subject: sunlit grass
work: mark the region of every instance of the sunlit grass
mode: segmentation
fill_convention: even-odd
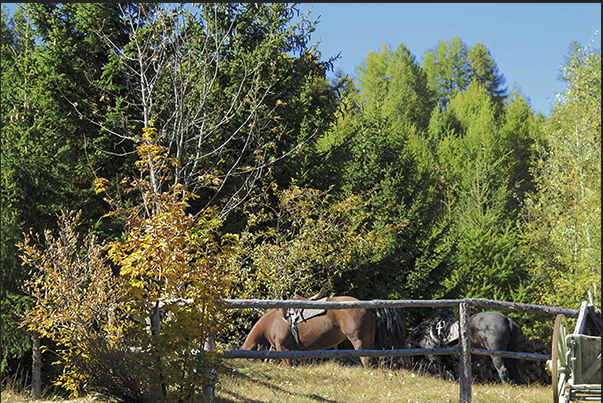
[[[334,361],[318,364],[304,364],[293,368],[279,367],[273,362],[267,362],[240,360],[229,360],[226,364],[228,372],[220,377],[220,382],[216,389],[216,402],[222,403],[245,402],[294,402],[298,403],[333,402],[359,403],[370,402],[459,402],[459,386],[457,382],[449,381],[440,381],[437,377],[420,375],[407,370],[397,370],[381,369],[365,370],[360,366],[343,365]],[[551,401],[552,393],[550,387],[538,385],[520,386],[493,384],[484,385],[474,384],[472,388],[472,402],[520,402],[531,403]]]
[[[257,360],[234,359],[225,361],[226,371],[220,375],[215,389],[216,403],[274,403],[278,402],[301,403],[363,403],[367,402],[386,403],[435,402],[440,403],[459,402],[459,383],[452,381],[441,381],[436,376],[418,375],[409,370],[376,369],[366,370],[361,366],[343,364],[337,361],[329,361],[318,364],[301,364],[292,368],[279,366],[273,361],[264,362]],[[472,384],[472,403],[506,403],[510,402],[533,403],[549,403],[553,400],[550,386],[535,385],[521,386],[494,384]],[[4,384],[2,390],[1,399],[2,403],[33,403],[26,389]],[[44,399],[35,403],[59,402],[64,403],[106,403],[108,401],[94,397],[65,400],[45,393]]]

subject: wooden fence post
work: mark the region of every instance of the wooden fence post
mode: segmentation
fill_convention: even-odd
[[[460,388],[460,403],[470,403],[472,398],[471,391],[471,356],[470,333],[469,325],[470,313],[470,306],[464,302],[460,302],[459,307],[460,349],[460,374],[459,378]]]

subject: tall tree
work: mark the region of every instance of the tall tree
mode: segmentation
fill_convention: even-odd
[[[324,77],[329,61],[320,60],[316,47],[309,44],[309,35],[315,24],[303,16],[296,21],[296,7],[280,4],[203,4],[195,16],[187,12],[182,5],[96,3],[30,3],[20,6],[10,23],[2,13],[2,214],[3,320],[3,345],[15,346],[20,355],[28,345],[4,341],[26,339],[6,332],[14,321],[11,313],[23,303],[19,289],[27,274],[20,265],[15,245],[23,232],[31,227],[38,232],[55,227],[55,214],[60,210],[82,209],[82,221],[95,223],[107,208],[100,197],[94,194],[92,182],[96,176],[108,178],[118,187],[121,178],[133,172],[136,138],[152,117],[156,119],[159,135],[155,141],[170,148],[180,161],[172,180],[198,195],[189,208],[196,214],[208,205],[219,204],[224,217],[261,181],[269,166],[280,183],[286,184],[311,164],[304,152],[330,120],[335,109],[335,93]],[[118,222],[101,223],[105,236],[113,236],[121,230]],[[235,217],[230,225],[240,225]]]
[[[127,123],[138,127],[145,126],[154,118],[162,140],[180,161],[172,181],[201,196],[199,207],[221,204],[221,214],[225,216],[242,202],[259,182],[268,167],[299,150],[307,142],[313,142],[316,134],[329,121],[334,110],[334,93],[323,77],[330,61],[319,62],[316,49],[307,45],[315,24],[303,17],[297,22],[293,21],[296,8],[283,4],[200,4],[198,16],[188,13],[183,5],[169,5],[152,4],[119,6],[130,38],[127,44],[115,43],[111,32],[98,22],[95,32],[109,47],[110,55],[124,75],[126,92],[122,95],[114,94],[110,88],[101,87],[102,92],[140,113]],[[281,175],[295,175],[304,164],[302,158],[288,160],[292,168],[275,167],[279,181]],[[134,137],[130,130],[115,130],[116,140],[130,140]],[[151,167],[151,184],[155,170],[161,167]],[[92,115],[87,118],[96,121]]]
[[[395,120],[394,124],[399,127],[403,125],[413,125],[422,131],[427,129],[430,115],[434,106],[432,93],[428,85],[427,76],[416,60],[415,56],[402,44],[392,53],[386,76],[389,82],[389,87],[388,94],[385,106],[386,112]]]
[[[88,158],[98,158],[84,152],[86,141],[100,141],[99,130],[79,118],[62,95],[69,92],[73,102],[83,103],[95,97],[87,85],[82,69],[94,66],[98,60],[99,47],[89,43],[85,37],[62,26],[63,16],[55,13],[49,13],[40,18],[42,4],[26,4],[18,7],[11,21],[7,21],[5,8],[2,15],[2,168],[0,174],[2,178],[2,285],[3,345],[12,347],[3,351],[3,370],[7,358],[28,345],[27,338],[13,332],[15,319],[12,315],[23,310],[24,300],[20,287],[27,274],[19,261],[16,245],[24,232],[31,228],[37,231],[55,227],[55,215],[62,208],[82,208],[82,220],[96,222],[101,199],[95,197],[92,190],[92,172],[89,168]],[[113,158],[104,158],[104,173],[113,176],[120,164]],[[45,25],[49,19],[65,29],[52,30],[54,36],[48,36],[48,32],[39,25],[42,19]],[[82,59],[90,61],[85,65],[72,61]],[[5,336],[14,339],[14,343],[6,342]],[[105,12],[102,17],[110,21]]]
[[[438,160],[443,168],[447,190],[447,198],[453,223],[453,238],[457,248],[453,258],[454,271],[452,276],[444,281],[453,296],[466,297],[480,297],[505,300],[511,300],[513,290],[517,289],[524,270],[515,225],[517,212],[509,208],[509,201],[512,197],[509,174],[513,161],[507,158],[508,151],[499,134],[499,123],[494,105],[484,87],[473,80],[465,92],[457,94],[443,114],[452,114],[458,123],[459,132],[453,131],[445,132],[438,146]]]
[[[365,113],[371,113],[378,114],[384,106],[389,92],[389,86],[387,70],[391,62],[392,55],[388,44],[383,44],[381,52],[377,53],[371,50],[366,57],[363,64],[358,67],[358,79],[361,90],[362,96],[360,100]]]
[[[517,86],[508,97],[504,105],[504,112],[500,130],[500,139],[502,143],[502,148],[508,151],[506,155],[507,164],[510,168],[508,180],[510,190],[514,193],[509,201],[511,209],[519,210],[525,201],[526,193],[533,190],[533,174],[531,170],[531,164],[535,156],[536,146],[540,131],[540,126],[544,118],[541,114],[535,117],[529,102]]]
[[[498,68],[489,51],[484,45],[478,42],[475,46],[469,49],[468,56],[471,72],[471,80],[475,80],[483,86],[497,108],[502,108],[505,99],[507,94],[507,88],[502,88],[505,82],[504,76],[498,72]]]
[[[435,279],[442,276],[447,268],[445,262],[448,251],[438,240],[446,230],[446,224],[439,221],[437,211],[442,207],[437,196],[437,181],[432,170],[433,159],[425,136],[428,114],[433,105],[432,98],[425,75],[413,56],[404,45],[400,45],[393,53],[385,45],[379,54],[370,52],[359,70],[359,88],[355,100],[357,108],[349,110],[349,115],[341,119],[342,126],[337,126],[334,130],[346,130],[348,157],[343,167],[342,188],[344,192],[356,193],[376,188],[371,206],[375,217],[373,225],[377,227],[388,225],[395,229],[387,234],[385,250],[373,257],[372,261],[345,275],[339,285],[343,292],[353,286],[357,295],[364,298],[385,297],[419,298],[437,296],[441,290]],[[427,283],[434,287],[424,287]]]
[[[444,109],[448,103],[457,93],[466,89],[471,79],[467,45],[459,38],[455,36],[448,44],[443,40],[425,54],[423,62],[423,68],[427,75],[431,89],[435,91],[437,99],[440,109]]]
[[[600,49],[593,49],[591,44],[583,47],[574,41],[560,70],[561,78],[566,84],[564,92],[560,94],[552,112],[543,129],[544,138],[538,145],[538,157],[535,162],[535,191],[527,196],[525,213],[527,218],[523,226],[522,238],[530,252],[530,272],[535,279],[534,296],[539,303],[576,308],[587,298],[587,291],[592,290],[596,301],[600,306],[601,288],[601,60]]]
[[[457,93],[465,91],[473,79],[483,86],[500,112],[505,98],[507,89],[502,87],[505,82],[504,76],[498,72],[498,68],[488,49],[479,42],[473,47],[469,49],[461,39],[455,36],[449,43],[442,41],[432,49],[428,50],[424,57],[423,68],[427,75],[430,87],[436,94],[436,98],[441,110],[445,109],[448,104]]]

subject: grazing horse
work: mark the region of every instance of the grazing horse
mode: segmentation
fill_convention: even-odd
[[[501,313],[497,312],[482,312],[471,316],[470,321],[470,337],[472,347],[489,350],[510,351],[516,351],[518,344],[518,336],[519,330],[516,324],[512,319]],[[521,376],[519,370],[519,363],[518,359],[506,358],[490,356],[498,373],[501,382],[506,383],[511,380],[517,383],[522,383]]]
[[[376,322],[374,314],[368,309],[360,308],[320,310],[306,316],[316,315],[293,323],[289,314],[293,313],[295,317],[304,316],[305,310],[289,310],[287,316],[287,311],[276,309],[272,309],[262,316],[253,327],[242,346],[242,350],[255,350],[272,347],[278,351],[313,350],[323,350],[336,346],[347,338],[352,344],[355,350],[373,349],[376,330]],[[359,300],[348,296],[335,296],[326,299],[326,301],[341,302]],[[361,357],[361,362],[366,369],[372,367],[376,364],[371,357]],[[311,299],[295,296],[291,300],[317,300],[316,296]],[[291,365],[291,360],[284,358],[280,364]]]
[[[504,351],[516,351],[518,342],[519,331],[514,321],[502,313],[496,312],[481,312],[470,317],[469,325],[471,346],[475,348]],[[407,338],[406,343],[406,348],[446,348],[457,344],[459,336],[459,316],[447,310],[443,310],[433,317],[423,322],[415,328]],[[506,383],[511,380],[517,383],[522,383],[518,360],[514,359],[491,356],[492,361],[497,371],[501,382]],[[440,356],[430,356],[429,360],[439,366],[443,363]],[[478,359],[474,354],[471,358]]]

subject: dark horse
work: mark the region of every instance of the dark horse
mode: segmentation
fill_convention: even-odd
[[[241,350],[255,350],[272,347],[278,351],[313,350],[324,350],[336,346],[347,338],[352,344],[355,350],[373,349],[376,330],[376,321],[375,316],[369,309],[359,308],[345,309],[321,310],[317,315],[298,321],[295,327],[286,310],[273,309],[263,315],[253,327],[246,339]],[[403,316],[400,310],[389,308],[381,308],[387,309],[388,315],[383,315],[384,319],[403,321]],[[326,301],[342,302],[359,300],[348,296],[335,296],[326,299]],[[366,369],[372,367],[376,364],[373,359],[368,357],[361,357],[361,362]],[[311,299],[295,296],[291,300],[317,300],[316,296]],[[387,333],[394,344],[398,334]],[[282,364],[291,365],[291,360],[283,359]],[[390,324],[384,328],[388,331],[397,324]],[[300,309],[297,316],[302,316]],[[290,314],[295,310],[289,310]]]
[[[516,351],[518,342],[519,329],[513,320],[500,312],[482,312],[471,316],[469,325],[471,346],[475,348],[504,351]],[[443,310],[435,316],[423,322],[415,328],[407,338],[406,343],[406,348],[441,348],[452,347],[458,343],[459,335],[458,315],[447,310]],[[510,381],[517,383],[522,383],[518,360],[491,356],[492,361],[497,371],[501,382],[506,383]],[[430,362],[441,365],[442,359],[438,356],[430,356]]]

